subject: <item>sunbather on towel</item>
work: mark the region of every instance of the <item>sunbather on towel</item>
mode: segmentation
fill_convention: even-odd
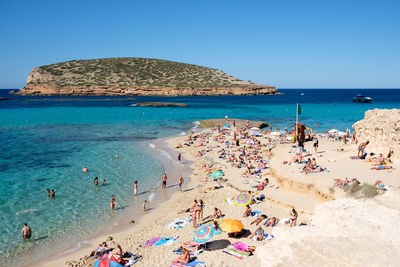
[[[264,214],[262,214],[262,215],[251,222],[250,225],[255,224],[256,224],[257,227],[262,221],[262,220],[267,219],[267,216]]]
[[[264,231],[261,226],[257,226],[259,227],[249,236],[249,239],[253,239],[253,241],[262,241],[264,238]]]
[[[248,205],[246,205],[246,209],[244,213],[243,217],[247,217],[250,216],[250,215],[252,211],[251,207]]]
[[[179,263],[182,264],[187,264],[189,262],[190,258],[190,252],[186,249],[182,247],[179,249],[181,249],[182,255],[180,255],[174,260],[173,260],[171,264]]]
[[[89,256],[91,257],[92,255],[95,259],[97,256],[101,256],[106,250],[108,246],[106,242],[104,242],[98,245],[100,246],[95,250],[91,252]]]
[[[274,225],[279,222],[279,219],[275,218],[277,217],[273,217],[269,219],[266,224],[266,227],[270,226],[272,227],[276,226]]]

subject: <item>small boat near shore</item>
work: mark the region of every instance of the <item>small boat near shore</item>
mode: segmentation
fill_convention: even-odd
[[[357,103],[368,103],[372,102],[372,98],[364,96],[360,94],[358,94],[353,98],[352,102]]]

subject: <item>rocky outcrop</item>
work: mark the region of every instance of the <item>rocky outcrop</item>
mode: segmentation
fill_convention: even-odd
[[[143,102],[141,103],[136,103],[135,106],[140,106],[144,107],[148,106],[155,107],[184,107],[188,106],[188,104],[180,103],[176,103],[158,102]]]
[[[151,96],[177,96],[200,95],[255,95],[274,94],[278,93],[275,87],[266,85],[256,84],[250,81],[241,80],[225,73],[220,70],[189,64],[163,60],[139,58],[109,58],[105,59],[85,60],[76,60],[38,67],[33,69],[27,79],[27,85],[14,94],[29,95],[128,95]]]
[[[356,132],[357,138],[359,142],[369,141],[370,142],[366,149],[367,152],[381,153],[386,157],[390,149],[394,151],[392,157],[396,158],[400,158],[400,109],[375,109],[366,111],[364,119],[357,122],[352,126]]]

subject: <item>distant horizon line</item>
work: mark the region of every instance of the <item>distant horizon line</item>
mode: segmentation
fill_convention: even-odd
[[[283,89],[284,90],[339,90],[352,90],[356,89],[361,90],[367,90],[382,89],[395,90],[399,90],[400,88],[391,87],[389,88],[384,87],[378,88],[364,88],[360,87],[348,88],[319,88],[315,87],[309,88],[303,87],[305,88],[276,88],[279,90]],[[20,90],[20,88],[0,88],[0,90]]]

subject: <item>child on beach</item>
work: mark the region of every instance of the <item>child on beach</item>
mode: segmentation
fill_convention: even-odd
[[[147,209],[147,203],[148,203],[146,199],[143,204],[143,211],[146,211]]]

